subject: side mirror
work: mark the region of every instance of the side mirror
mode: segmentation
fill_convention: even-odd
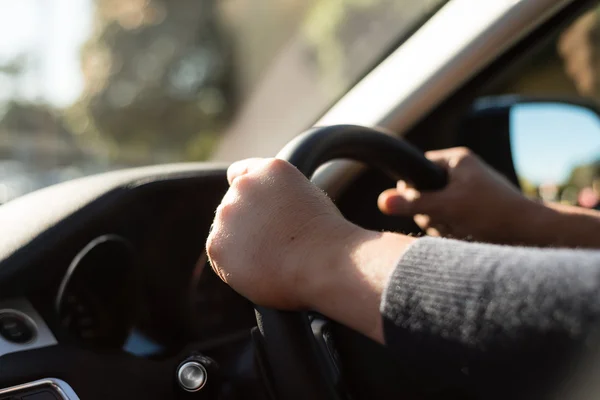
[[[511,96],[480,98],[465,119],[460,132],[461,145],[467,146],[521,189],[528,196],[549,201],[554,201],[591,208],[600,208],[600,114],[594,106],[583,101],[573,101],[542,99],[530,99]]]

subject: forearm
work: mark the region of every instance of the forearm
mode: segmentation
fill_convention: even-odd
[[[519,214],[515,220],[517,225],[514,230],[515,243],[529,246],[583,248],[600,248],[600,212],[583,208],[555,203],[538,203],[531,201]]]
[[[391,277],[382,303],[385,343],[414,368],[436,377],[444,377],[457,382],[462,380],[480,395],[495,392],[511,398],[547,388],[550,382],[563,382],[569,368],[572,372],[585,361],[582,356],[598,346],[597,338],[593,336],[600,320],[600,252],[497,246],[443,239],[424,238],[413,244],[403,256]]]
[[[389,279],[399,260],[410,244],[417,239],[403,235],[386,232],[385,233],[370,231],[359,228],[342,243],[327,243],[321,254],[328,254],[329,258],[318,255],[313,263],[318,269],[318,278],[313,280],[312,286],[306,294],[307,302],[311,308],[344,325],[348,326],[378,342],[384,343],[381,314],[379,310],[382,296]]]
[[[331,258],[319,258],[313,263],[319,276],[305,293],[310,307],[330,318],[388,346],[415,369],[436,379],[447,379],[450,384],[463,385],[480,394],[493,390],[511,396],[539,388],[547,382],[565,378],[563,368],[578,358],[579,353],[600,321],[600,303],[597,294],[600,289],[600,252],[509,247],[429,238],[415,239],[403,235],[359,230],[340,245],[334,240],[327,244]]]

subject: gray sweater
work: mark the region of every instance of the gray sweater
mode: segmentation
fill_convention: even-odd
[[[471,398],[545,398],[560,391],[583,387],[581,379],[588,383],[600,379],[600,373],[589,379],[598,343],[596,329],[600,324],[600,251],[525,248],[482,244],[435,238],[421,238],[414,243],[404,255],[393,273],[381,304],[386,344],[405,360],[434,380],[458,386]]]

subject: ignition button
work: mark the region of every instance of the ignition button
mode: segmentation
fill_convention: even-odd
[[[203,388],[207,380],[207,371],[203,365],[196,361],[189,361],[180,365],[177,372],[177,379],[180,386],[185,390],[189,392],[194,392]]]

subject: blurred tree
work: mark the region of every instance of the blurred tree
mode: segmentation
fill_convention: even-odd
[[[209,153],[206,148],[221,129],[233,106],[230,53],[226,35],[221,31],[215,10],[215,0],[96,0],[95,26],[93,34],[82,50],[82,66],[85,82],[84,94],[69,112],[69,120],[75,131],[82,134],[82,139],[101,138],[111,150],[111,156],[122,162],[131,163],[205,158]]]
[[[66,134],[66,130],[57,115],[53,113],[50,109],[43,105],[31,104],[14,101],[10,101],[6,107],[6,111],[0,121],[0,132],[7,132],[12,134],[33,135],[46,134],[57,130]]]
[[[579,165],[572,170],[571,174],[566,183],[567,186],[572,186],[580,190],[586,187],[591,186],[595,178],[600,177],[600,162],[594,162],[587,164]]]
[[[393,0],[322,0],[314,3],[306,16],[303,26],[303,32],[312,48],[312,56],[315,60],[321,77],[321,83],[328,86],[334,92],[341,92],[375,62],[380,62],[373,57],[380,53],[382,49],[392,49],[402,38],[398,38],[398,26],[403,26],[403,31],[408,32],[421,23],[440,7],[442,1],[438,0],[403,1]]]
[[[523,176],[519,176],[518,178],[520,186],[521,186],[521,190],[527,197],[534,198],[538,197],[538,189],[536,185],[524,177]]]
[[[75,142],[73,136],[66,127],[60,115],[45,104],[28,103],[12,100],[5,105],[5,111],[0,122],[0,159],[15,159],[26,164],[28,168],[37,168],[41,169],[60,166],[67,166],[85,159],[87,155]]]
[[[0,65],[0,79],[3,85],[2,92],[0,96],[0,110],[4,113],[7,111],[8,107],[12,101],[19,98],[22,91],[20,87],[23,83],[23,76],[28,64],[30,60],[25,54],[21,54],[7,61]]]

